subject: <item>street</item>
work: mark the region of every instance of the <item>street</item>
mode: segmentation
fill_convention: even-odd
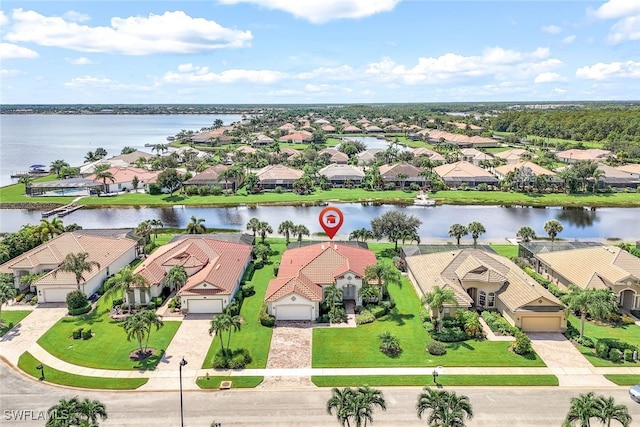
[[[2,363],[0,369],[2,387],[0,393],[0,426],[44,426],[46,410],[60,399],[76,396],[99,400],[105,404],[109,417],[101,426],[165,425],[180,426],[179,392],[136,392],[80,391],[42,384],[26,379]],[[188,391],[184,393],[185,427],[209,427],[214,420],[222,427],[245,426],[325,426],[338,425],[335,416],[326,414],[325,405],[331,389],[271,389],[258,388],[245,390],[209,391]],[[507,388],[460,387],[452,389],[469,397],[475,414],[468,426],[541,426],[559,426],[569,407],[570,398],[591,390],[584,389],[551,387]],[[421,389],[417,387],[382,387],[388,411],[374,410],[374,426],[427,425],[417,418],[415,410],[416,399]],[[626,387],[595,390],[596,394],[612,395],[618,403],[625,404],[636,422],[640,420],[640,405],[630,400]]]

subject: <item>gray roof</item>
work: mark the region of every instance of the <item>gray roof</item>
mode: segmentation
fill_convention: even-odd
[[[56,180],[52,181],[40,182],[35,182],[29,185],[34,188],[79,188],[96,187],[100,187],[104,185],[100,182],[97,182],[89,179],[83,178],[69,178],[71,179]]]

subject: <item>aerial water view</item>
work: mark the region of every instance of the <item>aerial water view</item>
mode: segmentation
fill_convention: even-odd
[[[0,12],[0,426],[350,426],[517,427],[640,426],[640,0],[269,0],[59,1],[4,0]]]

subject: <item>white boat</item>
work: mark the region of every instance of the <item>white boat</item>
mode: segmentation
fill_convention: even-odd
[[[436,205],[436,201],[432,199],[429,199],[427,195],[420,191],[419,193],[414,200],[414,205],[419,206],[434,206]]]

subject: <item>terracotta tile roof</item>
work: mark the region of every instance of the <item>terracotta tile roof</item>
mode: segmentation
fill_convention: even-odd
[[[434,172],[443,178],[447,177],[466,178],[470,179],[480,177],[495,178],[490,172],[469,162],[460,161],[455,163],[441,165],[434,168]]]
[[[343,127],[343,132],[348,133],[357,133],[362,132],[362,129],[358,128],[357,126],[351,125],[347,125]]]
[[[289,180],[293,181],[298,179],[303,176],[303,171],[296,169],[290,168],[286,166],[282,165],[269,165],[255,172],[260,182],[270,181],[277,180]]]
[[[608,150],[596,149],[568,149],[570,150],[561,151],[556,153],[556,158],[563,160],[575,161],[580,160],[602,160],[608,157],[612,156],[612,152]]]
[[[183,265],[190,275],[186,283],[177,294],[180,295],[202,295],[217,294],[230,295],[241,279],[251,255],[252,246],[244,244],[217,240],[201,236],[190,236],[161,247],[136,268],[135,272],[144,276],[151,285],[160,285],[162,281],[171,268],[176,265]]]
[[[134,163],[141,157],[148,160],[155,156],[152,154],[137,150],[136,150],[131,153],[126,154],[122,154],[112,157],[108,160],[121,160],[126,162],[130,164]]]
[[[418,178],[421,171],[420,169],[408,163],[398,163],[393,165],[385,164],[380,166],[379,169],[380,175],[385,179],[396,179],[397,175],[402,173],[407,175],[410,178]]]
[[[524,149],[516,148],[517,149],[512,149],[500,152],[493,153],[494,157],[502,158],[507,160],[511,159],[515,160],[519,160],[523,154],[530,154],[532,159],[538,157],[538,156]]]
[[[527,167],[537,176],[541,175],[556,176],[556,173],[540,166],[532,162],[519,162],[519,163],[508,165],[503,165],[495,168],[496,175],[506,176],[510,172],[515,171],[523,167]]]
[[[331,164],[324,167],[318,171],[319,174],[325,176],[331,180],[343,180],[349,179],[356,180],[360,180],[365,176],[363,169],[360,167],[344,164]]]
[[[209,167],[202,172],[201,172],[185,182],[186,185],[210,184],[220,182],[219,177],[221,173],[229,168],[229,166],[220,164]]]
[[[335,132],[336,130],[337,129],[333,126],[329,124],[326,124],[321,126],[321,129],[326,132]]]
[[[140,183],[145,184],[156,182],[159,172],[128,166],[126,167],[112,167],[107,170],[113,175],[114,181],[107,180],[107,184],[127,183],[132,182],[133,178],[137,176]],[[87,177],[87,179],[96,180],[96,175],[92,174]],[[103,180],[97,179],[98,182]]]
[[[617,169],[626,172],[633,174],[637,176],[640,176],[640,164],[627,164],[629,165],[618,166]]]
[[[286,134],[277,139],[281,142],[293,141],[296,142],[306,142],[311,140],[311,135],[309,132],[303,131],[300,131],[292,133]]]
[[[366,249],[327,242],[288,250],[283,253],[277,278],[270,281],[265,298],[268,301],[276,301],[294,292],[298,293],[313,301],[322,301],[322,285],[334,283],[335,279],[349,271],[360,277],[364,277],[365,267],[377,263],[373,252]]]
[[[414,156],[417,157],[424,155],[428,156],[430,160],[435,161],[439,161],[444,162],[445,158],[441,154],[429,149],[425,147],[421,147],[411,150],[411,151]]]
[[[286,123],[284,124],[277,129],[282,130],[288,130],[295,129],[295,125],[294,125],[290,123]]]

